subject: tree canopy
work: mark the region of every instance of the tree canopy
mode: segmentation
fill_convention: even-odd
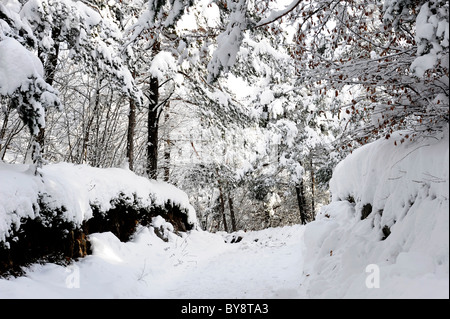
[[[427,135],[438,135],[449,123],[449,3],[443,0],[292,0],[288,1],[200,0],[115,0],[106,2],[93,0],[5,0],[0,6],[0,159],[8,162],[65,161],[103,167],[126,165],[137,173],[176,184],[188,191],[206,229],[253,228],[311,220],[320,205],[328,201],[328,184],[334,165],[355,148],[380,138],[390,139],[397,130],[395,145]]]

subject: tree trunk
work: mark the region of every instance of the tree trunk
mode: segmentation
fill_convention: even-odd
[[[91,141],[90,131],[100,104],[100,91],[102,79],[98,79],[96,83],[96,88],[94,92],[95,95],[93,108],[92,110],[92,114],[88,114],[88,118],[86,126],[84,129],[84,136],[82,146],[82,156],[81,163],[87,163],[94,166],[94,164],[91,160],[89,149],[93,146],[90,145]]]
[[[164,158],[165,162],[164,171],[164,181],[167,182],[169,181],[170,175],[170,160],[171,154],[170,147],[171,141],[169,140],[167,140],[165,145],[166,147],[164,151]]]
[[[147,121],[148,127],[147,152],[147,174],[149,178],[153,179],[157,179],[157,168],[158,146],[158,130],[159,114],[158,110],[159,90],[159,82],[157,78],[151,77],[150,82],[149,94],[149,98],[148,123]]]
[[[235,214],[232,197],[229,195],[228,194],[228,198],[230,213],[232,227],[232,231],[235,232],[237,231],[237,228]]]
[[[299,207],[300,216],[301,224],[305,225],[307,221],[306,210],[305,200],[304,191],[303,181],[301,180],[295,187],[296,191],[298,207]]]
[[[5,141],[4,143],[4,139],[6,134],[9,118],[10,113],[12,109],[11,104],[12,103],[8,103],[8,106],[5,112],[4,113],[4,119],[1,130],[0,131],[0,159],[3,160],[4,154],[5,154],[7,145]]]
[[[314,217],[315,213],[315,180],[314,173],[313,162],[312,157],[310,161],[311,169],[311,206],[311,211]]]
[[[224,226],[225,233],[226,232],[228,232],[228,228],[225,213],[225,206],[223,192],[222,188],[219,180],[219,188],[220,196],[219,194],[220,206],[221,212],[223,220]]]
[[[135,102],[131,97],[129,101],[130,105],[128,120],[127,142],[127,150],[126,155],[128,159],[129,167],[129,168],[132,172],[134,169],[134,139],[136,123],[136,104]]]
[[[168,182],[170,177],[170,167],[171,147],[171,142],[169,136],[168,136],[166,140],[164,151],[164,159],[165,163],[164,170],[164,181]],[[169,120],[169,110],[170,104],[168,103],[166,108],[165,119],[166,127]]]

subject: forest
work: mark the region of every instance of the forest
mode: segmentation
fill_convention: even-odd
[[[448,123],[448,4],[444,1],[283,1],[148,1],[4,1],[0,6],[2,66],[0,152],[1,160],[10,163],[30,163],[67,162],[102,167],[117,167],[126,162],[136,174],[170,182],[188,193],[200,216],[204,229],[226,230],[253,229],[311,221],[320,206],[329,202],[328,183],[334,166],[355,148],[379,138],[389,138],[393,131],[407,129],[403,141],[442,130]]]
[[[108,170],[117,176],[111,185],[126,181],[132,187],[128,173],[114,173],[115,167],[152,181],[166,183],[167,193],[161,192],[161,198],[178,189],[188,194],[178,196],[181,208],[194,213],[199,229],[210,232],[262,231],[269,228],[309,224],[324,212],[335,197],[356,204],[367,215],[376,210],[375,200],[364,202],[354,194],[343,192],[332,178],[338,164],[361,149],[382,150],[381,146],[365,148],[373,143],[386,143],[393,149],[404,147],[423,148],[427,139],[439,141],[448,137],[449,110],[449,4],[445,0],[50,0],[0,0],[0,164],[17,166],[27,165],[30,175],[67,174],[67,181],[85,177],[65,170],[66,164]],[[369,161],[376,157],[381,164],[374,180],[413,152],[404,151],[394,164],[387,150],[380,156],[373,153],[359,159]],[[428,176],[433,182],[446,184],[446,204],[448,209],[448,170],[444,168],[440,176]],[[348,173],[337,172],[355,184],[359,181],[350,174],[352,168],[348,165]],[[0,221],[0,236],[15,220]],[[8,217],[7,198],[0,198],[4,215]],[[391,230],[380,225],[379,231],[388,237]],[[424,184],[413,180],[409,185]]]

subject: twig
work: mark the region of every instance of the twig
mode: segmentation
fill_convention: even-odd
[[[414,149],[407,154],[399,160],[392,165],[391,168],[391,169],[397,164],[408,156],[412,153],[419,149],[423,147],[428,147],[432,145],[429,144],[425,144],[427,145],[422,145]]]

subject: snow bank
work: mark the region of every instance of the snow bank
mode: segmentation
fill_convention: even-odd
[[[58,209],[64,207],[64,218],[69,222],[79,225],[93,216],[92,206],[96,207],[100,212],[105,212],[111,209],[113,205],[112,200],[120,197],[132,205],[137,203],[139,207],[163,206],[169,202],[178,206],[183,210],[187,212],[188,222],[193,225],[197,223],[194,208],[190,205],[187,194],[172,185],[138,176],[128,169],[114,168],[101,169],[88,166],[65,163],[46,165],[40,170],[42,177],[34,175],[28,165],[7,164],[0,162],[0,242],[4,241],[11,229],[18,229],[22,218],[36,218],[36,209],[39,205],[39,200],[44,200],[46,205],[50,208]]]
[[[333,200],[331,204],[323,208],[314,222],[306,226],[304,237],[304,252],[305,264],[303,281],[310,297],[319,298],[449,298],[449,138],[447,129],[442,136],[424,138],[419,141],[411,142],[405,137],[406,133],[398,133],[388,140],[380,140],[356,150],[336,167],[330,184]]]

